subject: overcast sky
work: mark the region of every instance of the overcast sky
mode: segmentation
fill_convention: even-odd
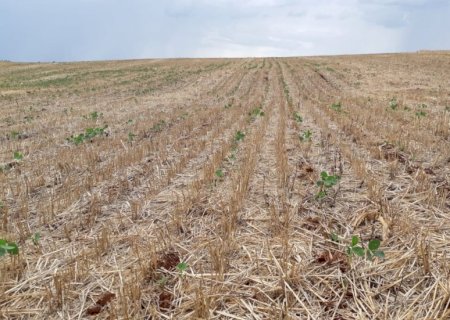
[[[143,58],[194,57],[290,56],[413,51],[423,49],[450,49],[450,0],[310,0],[105,0],[0,0],[0,60],[27,61],[63,61]]]

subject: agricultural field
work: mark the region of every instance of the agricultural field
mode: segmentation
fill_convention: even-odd
[[[450,319],[450,51],[401,54],[291,58],[146,60],[70,63],[0,63],[0,319],[446,319]]]

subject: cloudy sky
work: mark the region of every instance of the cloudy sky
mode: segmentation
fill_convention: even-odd
[[[423,49],[450,49],[450,0],[227,0],[0,0],[0,60],[27,61],[62,61],[142,58],[195,57],[291,56],[412,51]]]

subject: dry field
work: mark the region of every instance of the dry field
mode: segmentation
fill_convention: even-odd
[[[0,63],[0,238],[18,245],[19,255],[6,253],[0,259],[0,319],[450,319],[450,52],[425,52],[404,54],[299,58],[164,60],[37,64]]]

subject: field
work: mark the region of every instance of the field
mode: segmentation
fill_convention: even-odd
[[[290,58],[145,60],[71,63],[0,63],[0,238],[9,242],[0,259],[0,319],[450,319],[450,52],[423,52],[406,54]]]

